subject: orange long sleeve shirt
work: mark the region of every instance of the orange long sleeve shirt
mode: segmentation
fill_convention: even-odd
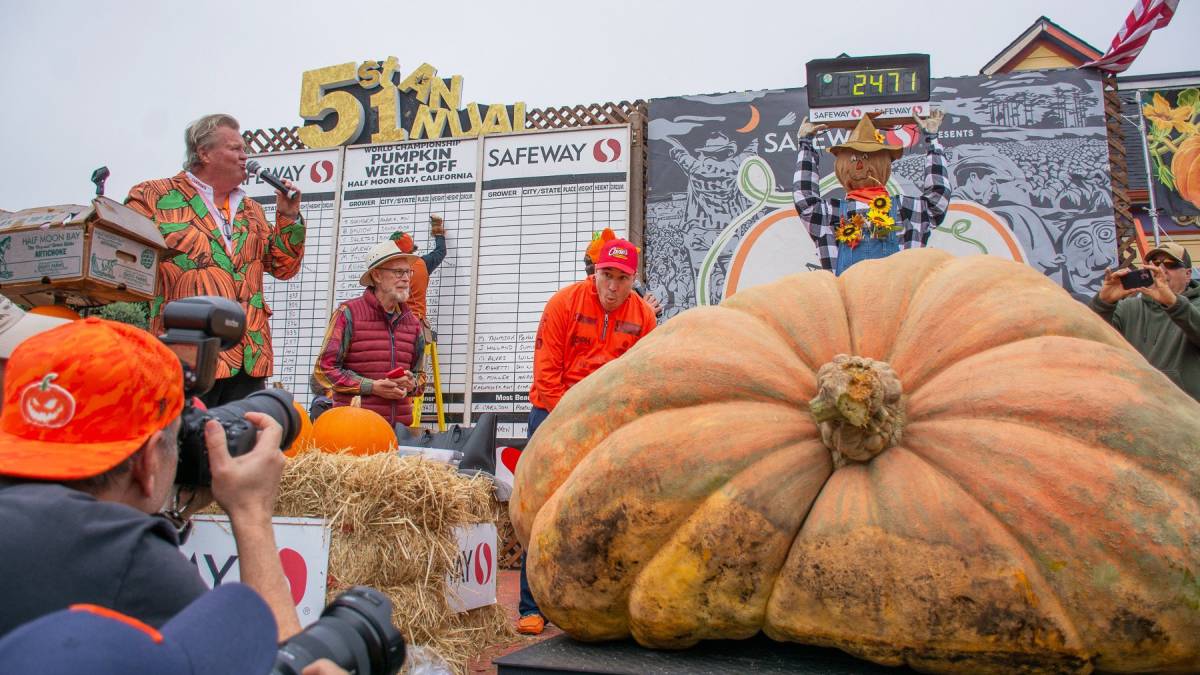
[[[530,391],[531,405],[551,411],[568,389],[605,364],[623,354],[657,325],[653,310],[634,293],[614,312],[605,312],[600,302],[593,277],[589,277],[558,291],[548,302],[543,312],[535,342],[533,384]]]

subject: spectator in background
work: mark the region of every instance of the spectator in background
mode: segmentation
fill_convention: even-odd
[[[0,636],[25,622],[76,603],[104,605],[153,626],[160,626],[207,590],[194,565],[180,553],[178,532],[169,520],[155,516],[172,496],[179,458],[178,435],[184,395],[180,358],[148,332],[125,324],[90,318],[56,327],[20,344],[9,357],[3,390],[5,405],[0,415],[0,583]],[[251,452],[230,457],[222,425],[210,420],[204,430],[214,498],[230,517],[243,582],[258,591],[273,610],[282,639],[300,630],[294,604],[277,552],[271,518],[284,463],[280,425],[262,413],[247,413],[245,418],[260,430]]]
[[[241,185],[247,176],[245,149],[236,118],[218,113],[195,120],[185,131],[186,157],[183,171],[170,178],[142,182],[131,189],[125,204],[154,221],[174,255],[159,262],[159,294],[150,304],[150,333],[162,334],[161,306],[181,297],[213,294],[240,302],[247,316],[246,332],[240,344],[220,354],[214,387],[201,398],[209,408],[240,399],[263,388],[273,369],[273,347],[268,319],[270,310],[263,295],[263,273],[282,280],[293,278],[300,269],[305,240],[305,227],[300,214],[301,197],[297,189],[294,197],[276,194],[275,225],[269,223],[260,204],[247,197]],[[283,179],[284,186],[295,189],[291,181]]]
[[[423,382],[416,379],[421,375],[418,363],[423,351],[421,323],[408,305],[415,264],[420,258],[412,252],[410,238],[405,246],[406,235],[397,233],[370,249],[360,283],[365,289],[362,296],[342,303],[334,312],[327,329],[322,349],[311,378],[314,391],[332,391],[335,407],[349,404],[355,396],[361,397],[361,406],[379,413],[392,425],[412,425],[412,397]]]
[[[1120,280],[1132,270],[1124,269],[1106,272],[1101,288],[1090,304],[1091,308],[1111,324],[1153,365],[1195,399],[1200,402],[1200,283],[1191,279],[1192,261],[1189,252],[1177,243],[1170,242],[1151,249],[1144,258],[1153,275],[1153,284],[1148,287],[1124,289]]]
[[[0,295],[0,385],[2,385],[7,361],[18,344],[32,336],[68,322],[66,319],[27,313],[6,297]]]
[[[413,273],[410,286],[410,294],[406,304],[413,313],[421,322],[425,329],[429,331],[429,324],[427,320],[427,292],[430,276],[440,265],[447,253],[443,217],[436,215],[430,215],[430,235],[434,243],[433,250],[412,260]],[[417,248],[411,236],[403,232],[396,232],[391,236],[402,253],[415,254]],[[432,339],[427,333],[424,338],[428,341]]]
[[[530,391],[531,407],[528,420],[528,435],[530,439],[568,389],[605,364],[619,357],[656,327],[653,309],[632,292],[639,261],[638,249],[628,240],[610,239],[600,246],[595,258],[595,274],[561,289],[552,296],[544,309],[535,341],[534,364],[534,381]],[[540,634],[544,629],[545,621],[528,586],[523,557],[520,578],[520,598],[518,632],[525,634]]]

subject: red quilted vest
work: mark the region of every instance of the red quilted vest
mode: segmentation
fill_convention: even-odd
[[[415,359],[414,347],[421,329],[420,322],[407,306],[403,306],[399,314],[387,314],[369,287],[361,297],[345,302],[344,306],[350,310],[350,321],[347,326],[350,347],[344,358],[344,367],[372,380],[381,379],[390,371],[401,365],[410,369]],[[361,406],[378,413],[394,425],[399,422],[409,426],[412,420],[412,398],[394,400],[368,395],[362,397]],[[351,394],[334,393],[335,405],[347,405],[354,396]]]

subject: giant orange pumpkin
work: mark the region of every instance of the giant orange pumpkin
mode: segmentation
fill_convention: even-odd
[[[1200,136],[1191,136],[1182,143],[1174,154],[1171,165],[1177,192],[1185,199],[1200,209]]]
[[[349,405],[336,407],[321,414],[313,425],[312,435],[318,448],[324,452],[332,453],[346,451],[355,455],[366,455],[384,452],[394,449],[397,445],[397,439],[394,431],[385,418],[373,411],[360,407],[360,397],[354,397]]]
[[[719,306],[688,310],[570,390],[531,440],[518,467],[510,512],[520,539],[528,544],[527,576],[544,615],[576,638],[601,641],[631,635],[644,646],[678,648],[706,639],[749,637],[761,630],[776,639],[830,646],[885,664],[907,664],[934,672],[1200,670],[1200,406],[1158,372],[1097,315],[1029,267],[986,256],[954,258],[940,251],[916,250],[856,265],[839,278],[825,272],[804,273],[739,293]]]

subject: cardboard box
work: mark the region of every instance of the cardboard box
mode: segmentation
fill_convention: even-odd
[[[67,205],[34,208],[0,215],[0,292],[17,302],[32,305],[59,303],[80,306],[94,306],[116,301],[150,301],[156,293],[159,260],[168,249],[157,228],[151,220],[111,199],[101,196],[92,201],[91,206]]]

